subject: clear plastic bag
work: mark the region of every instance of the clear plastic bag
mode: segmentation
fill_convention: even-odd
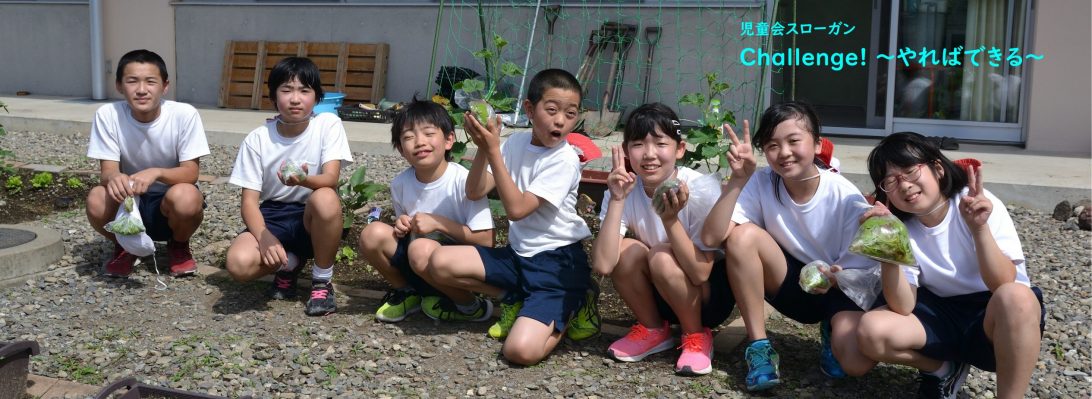
[[[815,260],[804,266],[801,270],[798,282],[801,289],[805,292],[813,294],[817,294],[816,289],[829,289],[831,286],[831,281],[821,272],[830,270],[830,265],[821,260]]]
[[[862,223],[849,247],[849,251],[881,262],[917,267],[917,262],[913,255],[907,230],[904,224],[894,215],[885,215],[869,218]]]
[[[478,99],[468,101],[468,108],[482,126],[487,126],[490,120],[496,119],[496,114],[494,108],[486,101]]]
[[[307,175],[303,168],[309,163],[305,161],[298,161],[286,160],[281,163],[279,169],[281,182],[286,183],[289,178],[293,176],[297,177],[297,181],[302,181],[306,179]]]
[[[664,194],[669,192],[677,193],[682,182],[676,178],[671,177],[660,184],[654,192],[652,200],[653,208],[657,213],[661,212],[664,208],[663,198]]]
[[[882,290],[880,266],[877,265],[866,269],[844,269],[835,273],[839,289],[865,311],[869,311]]]
[[[128,197],[119,208],[114,221],[108,223],[104,228],[108,231],[114,233],[119,245],[131,254],[142,257],[150,255],[154,253],[154,243],[149,236],[145,233],[146,229],[143,223],[142,218],[139,212],[138,201],[135,197]]]

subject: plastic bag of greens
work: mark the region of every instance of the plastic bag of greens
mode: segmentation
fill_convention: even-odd
[[[278,170],[279,172],[279,177],[282,183],[286,183],[289,178],[293,176],[297,177],[297,181],[301,181],[305,180],[307,176],[307,172],[304,171],[304,167],[308,164],[306,161],[300,161],[284,160],[281,164]]]
[[[145,228],[139,210],[137,199],[134,197],[128,197],[119,208],[116,215],[115,220],[109,223],[105,227],[106,230],[114,233],[119,245],[120,245],[128,252],[134,255],[143,257],[154,253],[154,243],[151,239],[145,232]]]
[[[800,274],[798,284],[803,291],[813,294],[817,294],[816,289],[829,289],[831,286],[831,281],[821,272],[830,270],[830,265],[821,260],[816,260],[802,267]]]
[[[496,115],[494,108],[487,102],[483,100],[476,99],[468,101],[468,108],[477,119],[482,126],[487,126],[490,120],[495,119]]]
[[[893,215],[886,215],[869,218],[861,224],[855,237],[849,247],[849,251],[882,262],[916,267],[917,263],[913,255],[907,230],[904,224]]]
[[[654,210],[658,213],[664,209],[664,194],[669,192],[677,193],[682,182],[673,176],[660,184],[656,189],[653,195],[652,202]]]
[[[838,287],[846,296],[852,300],[865,311],[870,310],[877,297],[882,291],[880,267],[878,265],[864,269],[844,269],[835,273],[835,277],[838,282]]]

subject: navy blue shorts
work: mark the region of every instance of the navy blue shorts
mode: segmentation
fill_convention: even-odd
[[[300,260],[302,264],[305,260],[313,257],[313,248],[311,238],[304,225],[303,219],[305,204],[273,201],[267,201],[261,203],[259,208],[264,220],[267,229],[279,240],[286,251],[294,253]]]
[[[926,344],[917,351],[933,359],[968,363],[984,371],[996,372],[996,359],[993,345],[986,336],[983,326],[987,305],[993,294],[988,291],[949,297],[940,297],[920,286],[917,290],[917,303],[912,313],[920,320],[926,332]],[[1041,290],[1037,287],[1031,288],[1039,302],[1041,313],[1039,325],[1041,332],[1045,330],[1046,311]]]
[[[519,256],[508,246],[500,248],[491,248],[476,246],[485,268],[485,283],[506,291],[506,297],[501,301],[512,302],[522,299],[524,303],[518,316],[532,318],[546,325],[554,324],[556,331],[563,331],[569,318],[585,303],[587,290],[590,284],[590,268],[587,261],[587,256],[580,241],[556,249],[544,251],[528,258]]]
[[[826,294],[818,295],[808,293],[802,290],[799,285],[799,277],[802,269],[806,264],[790,255],[782,248],[786,261],[786,275],[780,286],[778,293],[773,298],[767,297],[766,300],[780,313],[802,324],[814,324],[824,320],[828,320],[838,313],[844,311],[862,311],[874,309],[885,304],[882,294],[878,295],[877,299],[869,309],[863,309],[843,293],[840,289],[832,288]]]
[[[173,232],[170,227],[168,220],[163,213],[161,208],[162,202],[166,192],[147,192],[140,196],[138,206],[141,217],[146,229],[146,232],[153,241],[168,241],[173,239]],[[203,208],[208,206],[203,201]]]
[[[409,286],[416,290],[418,295],[427,296],[436,296],[442,294],[426,282],[422,277],[415,273],[410,264],[408,257],[408,248],[411,241],[409,234],[398,240],[396,251],[390,259],[390,263],[392,267],[399,271]]]
[[[735,300],[727,278],[724,259],[714,262],[708,281],[710,293],[708,301],[702,303],[701,314],[702,326],[712,329],[718,326],[729,318],[735,306]],[[678,323],[678,318],[676,314],[655,288],[654,296],[659,313],[662,318],[673,324]]]

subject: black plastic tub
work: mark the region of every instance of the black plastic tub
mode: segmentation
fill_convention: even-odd
[[[13,397],[20,398],[25,396],[29,366],[31,356],[39,354],[40,348],[36,341],[16,341],[14,342],[0,342],[0,397],[7,398]]]

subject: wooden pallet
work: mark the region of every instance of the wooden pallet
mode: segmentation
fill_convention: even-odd
[[[226,45],[218,106],[227,108],[272,110],[266,80],[272,67],[283,58],[291,56],[309,57],[318,66],[324,92],[340,92],[345,94],[344,104],[365,103],[378,103],[384,94],[389,45],[385,43],[360,44],[362,43],[235,41],[228,41]]]

